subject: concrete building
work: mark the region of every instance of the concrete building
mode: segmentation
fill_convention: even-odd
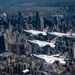
[[[43,17],[40,17],[40,24],[41,30],[44,29],[44,21]]]

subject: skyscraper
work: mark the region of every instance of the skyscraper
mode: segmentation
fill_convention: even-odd
[[[4,36],[0,36],[0,53],[5,51],[5,45]]]
[[[22,13],[19,9],[18,18],[18,22],[19,26],[17,27],[22,28],[23,24],[23,18]]]
[[[75,59],[75,49],[74,47],[72,51],[73,59]]]
[[[40,13],[36,12],[36,26],[39,27],[39,20],[40,22],[39,18],[39,14]]]
[[[57,17],[54,17],[54,24],[58,25],[57,24]]]
[[[40,28],[43,29],[44,29],[44,22],[43,17],[40,17],[40,26],[41,24]]]

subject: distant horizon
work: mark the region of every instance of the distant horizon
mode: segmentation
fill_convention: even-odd
[[[0,0],[0,6],[31,6],[38,5],[36,6],[43,5],[47,5],[45,6],[49,5],[48,6],[52,4],[56,5],[54,4],[58,5],[59,3],[59,5],[63,4],[67,5],[65,4],[71,5],[71,4],[75,5],[75,0],[70,0],[72,1],[68,0],[67,1],[63,0],[17,0],[19,1],[15,0],[11,0],[13,1],[9,0],[4,1],[6,0]]]

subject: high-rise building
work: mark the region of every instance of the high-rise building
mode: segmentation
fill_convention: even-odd
[[[5,68],[6,73],[9,73],[9,75],[13,75],[13,67],[7,66]]]
[[[5,51],[5,43],[4,36],[0,36],[0,53]]]
[[[74,47],[72,52],[73,56],[73,59],[75,59],[75,49]]]
[[[58,25],[57,24],[57,17],[54,17],[54,24]]]
[[[8,50],[14,53],[15,53],[16,45],[17,44],[9,43],[8,44]]]
[[[13,67],[9,67],[9,74],[12,75],[13,75]]]
[[[16,51],[18,56],[20,56],[20,44],[16,44]]]
[[[17,27],[22,28],[23,24],[23,18],[22,13],[19,9],[18,18],[18,22],[19,26]]]
[[[39,15],[37,11],[36,13],[36,18],[37,22],[39,18]]]
[[[36,27],[39,26],[39,20],[40,22],[39,18],[39,14],[40,13],[36,12]]]
[[[8,28],[4,34],[5,46],[5,50],[8,50],[8,43],[9,37],[10,39]]]
[[[1,33],[4,33],[4,25],[1,25],[0,27]]]
[[[9,25],[9,35],[11,35],[13,28],[13,24],[12,26],[10,22]]]
[[[19,62],[16,67],[18,70],[23,71],[25,69],[26,65],[23,64],[25,63]],[[25,67],[24,68],[24,66],[25,66]]]
[[[44,29],[44,22],[43,17],[40,17],[40,26],[41,24],[40,28],[43,29]]]

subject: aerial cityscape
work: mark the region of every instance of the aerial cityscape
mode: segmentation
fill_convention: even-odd
[[[73,0],[69,1],[71,0],[11,0],[0,0],[0,75],[75,75],[75,1]]]

